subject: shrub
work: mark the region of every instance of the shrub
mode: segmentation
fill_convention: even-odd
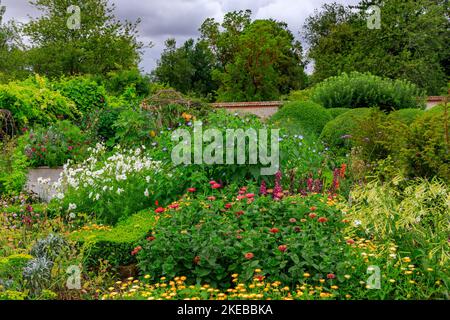
[[[0,147],[2,148],[2,152],[0,155],[0,194],[15,195],[21,192],[27,180],[29,162],[28,158],[23,151],[25,147],[25,141],[23,138],[7,140],[0,142]]]
[[[424,103],[423,99],[417,99],[425,94],[414,85],[404,80],[391,80],[367,74],[353,72],[349,74],[344,73],[336,77],[332,77],[317,85],[314,90],[312,100],[320,104],[326,108],[363,108],[378,107],[382,110],[389,111],[410,108],[424,108]]]
[[[74,102],[78,110],[83,114],[87,114],[94,109],[101,109],[105,107],[106,95],[105,89],[97,84],[95,81],[87,77],[75,77],[73,78],[63,78],[56,82],[54,82],[52,88]]]
[[[388,119],[392,120],[399,121],[407,125],[409,125],[418,117],[424,112],[423,110],[415,109],[401,109],[403,110],[398,110],[393,112],[389,114]]]
[[[7,257],[0,258],[0,287],[2,286],[8,289],[21,289],[23,284],[22,272],[24,268],[27,264],[32,258],[32,256],[25,254],[14,254]],[[0,296],[2,293],[0,289]]]
[[[70,100],[59,93],[48,88],[47,80],[38,76],[34,77],[21,82],[11,82],[4,85],[0,85],[0,109],[5,109],[10,110],[17,124],[21,128],[36,124],[47,125],[62,118],[73,119],[79,114],[74,103]]]
[[[409,131],[403,130],[403,136],[405,143],[402,148],[392,148],[394,152],[398,152],[398,158],[405,167],[406,174],[409,176],[426,177],[430,178],[434,176],[438,176],[450,183],[450,148],[449,139],[450,112],[446,113],[444,112],[435,111],[431,112],[426,112],[415,120],[411,125]]]
[[[282,100],[293,101],[309,101],[312,94],[312,89],[305,89],[303,90],[293,90],[287,95],[282,97]]]
[[[331,117],[327,110],[315,103],[309,101],[307,102],[290,102],[285,105],[270,119],[271,123],[284,128],[293,133],[299,133],[307,135],[320,135],[321,132],[326,123],[330,121]]]
[[[104,227],[96,225],[83,227],[82,230],[71,232],[70,239],[77,242],[79,246],[84,247],[84,254],[83,258],[85,266],[92,267],[98,266],[100,260],[107,260],[113,266],[124,266],[136,261],[134,256],[130,254],[140,242],[145,239],[149,231],[152,227],[154,223],[154,214],[148,210],[144,210],[131,216],[127,219],[119,223],[113,228]]]
[[[67,120],[57,122],[47,127],[37,127],[25,135],[26,143],[24,151],[28,158],[32,167],[46,166],[53,167],[61,166],[69,160],[79,161],[85,158],[91,140],[76,126]]]
[[[114,72],[110,72],[102,81],[107,89],[111,94],[121,96],[119,95],[123,94],[128,87],[134,87],[138,96],[143,97],[147,97],[150,93],[150,78],[147,76],[143,76],[138,69],[134,69],[130,70],[125,70]]]
[[[351,110],[350,108],[332,108],[328,109],[330,116],[331,114],[332,119],[334,119],[340,115],[345,113]]]
[[[370,115],[371,110],[368,108],[360,108],[358,109],[349,111],[337,117],[326,124],[323,129],[320,138],[330,147],[337,152],[342,153],[349,151],[352,145],[351,139],[355,129],[358,127],[360,121],[366,117]]]

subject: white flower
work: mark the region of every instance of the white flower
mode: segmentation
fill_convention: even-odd
[[[69,214],[69,216],[72,220],[73,219],[76,217],[76,214],[72,212],[72,213]]]
[[[147,197],[149,197],[149,192],[147,188],[144,192],[144,196]]]
[[[120,188],[117,189],[117,194],[119,194],[120,195],[124,190]]]
[[[361,226],[361,221],[359,220],[355,220],[354,223],[354,224],[357,228],[360,224]]]
[[[68,210],[71,211],[75,210],[77,207],[75,203],[70,203],[68,207]]]

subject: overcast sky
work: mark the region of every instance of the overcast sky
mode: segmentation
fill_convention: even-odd
[[[224,14],[229,11],[251,9],[254,19],[263,18],[271,18],[288,23],[289,28],[295,36],[299,37],[299,32],[307,16],[313,13],[315,9],[319,9],[323,3],[335,2],[349,4],[356,4],[359,0],[109,0],[116,4],[116,16],[121,19],[135,20],[140,17],[142,21],[139,27],[140,40],[147,44],[151,41],[155,46],[146,50],[142,58],[141,67],[145,72],[150,72],[155,66],[164,47],[164,42],[167,38],[174,37],[179,45],[189,38],[196,38],[198,34],[198,29],[203,21],[209,17],[214,17],[217,21],[221,21]],[[0,0],[1,4],[6,6],[5,20],[14,19],[21,22],[27,22],[29,16],[37,16],[38,12],[30,5],[28,0]]]

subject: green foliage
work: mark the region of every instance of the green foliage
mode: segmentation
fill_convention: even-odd
[[[54,77],[65,75],[91,74],[96,75],[107,75],[110,71],[125,70],[137,67],[140,51],[144,45],[137,40],[136,30],[139,20],[135,23],[128,22],[122,23],[114,16],[114,5],[109,4],[106,0],[90,0],[73,2],[68,0],[36,0],[31,3],[41,13],[36,18],[32,18],[24,27],[24,34],[29,37],[33,46],[29,52],[29,60],[34,72]],[[70,6],[75,4],[80,7],[81,17],[80,28],[73,30],[67,27],[68,22],[73,21],[74,13],[66,11]]]
[[[291,102],[286,104],[275,114],[271,117],[270,122],[280,127],[285,128],[292,133],[308,135],[320,135],[324,126],[332,119],[328,111],[319,105],[309,101],[305,102]]]
[[[72,119],[79,114],[74,103],[59,93],[48,88],[47,79],[36,76],[21,82],[11,82],[4,85],[0,85],[0,109],[5,109],[10,110],[17,125],[21,128],[32,125],[37,124],[47,125],[59,119],[64,118]]]
[[[363,186],[357,186],[352,192],[352,203],[353,209],[350,215],[351,219],[358,220],[361,224],[360,228],[370,237],[388,242],[396,242],[401,245],[402,250],[412,253],[414,259],[418,259],[422,265],[428,267],[434,264],[448,267],[450,259],[448,248],[448,243],[450,212],[450,205],[448,201],[450,194],[447,185],[435,179],[431,181],[420,179],[407,181],[401,176],[397,176],[383,183],[376,179]]]
[[[378,107],[382,110],[389,111],[408,108],[423,108],[423,101],[417,98],[422,96],[422,94],[415,85],[401,80],[396,80],[384,79],[370,74],[366,74],[355,72],[348,74],[344,73],[339,76],[330,78],[317,85],[314,90],[312,100],[320,104],[326,108],[363,108]]]
[[[221,69],[214,70],[213,79],[219,80],[218,101],[253,101],[276,100],[281,94],[285,94],[294,89],[301,89],[306,82],[302,62],[302,51],[301,44],[295,40],[292,34],[287,28],[287,24],[271,20],[256,20],[249,24],[240,32],[234,47],[231,60]],[[224,36],[231,31],[226,31]]]
[[[109,74],[100,81],[105,84],[104,85],[109,93],[119,96],[125,92],[127,87],[134,87],[138,96],[143,97],[147,97],[150,93],[150,81],[149,76],[142,75],[138,69],[131,69],[129,70],[124,70],[107,73]]]
[[[55,122],[50,127],[37,127],[31,130],[25,135],[26,145],[23,151],[27,156],[32,167],[46,166],[53,167],[61,166],[69,160],[80,161],[84,159],[87,153],[87,149],[91,143],[90,139],[77,127],[67,120]]]
[[[100,260],[107,260],[111,265],[116,267],[130,264],[136,260],[131,253],[138,243],[144,240],[155,221],[154,215],[150,210],[145,210],[131,216],[127,219],[119,223],[113,228],[103,228],[98,226],[88,227],[83,230],[75,231],[71,233],[70,238],[82,247],[84,264],[89,267],[98,266]]]
[[[98,85],[95,81],[87,77],[74,77],[72,78],[62,78],[58,81],[53,83],[53,90],[60,92],[64,96],[75,102],[78,111],[84,114],[88,114],[96,109],[101,109],[105,107],[105,91],[103,87]]]
[[[351,110],[337,117],[326,124],[323,129],[320,138],[330,147],[335,151],[340,153],[349,151],[352,145],[351,139],[352,135],[362,119],[370,114],[370,108],[359,108],[354,110]]]
[[[142,145],[148,145],[151,140],[150,131],[155,127],[154,120],[148,112],[140,110],[136,111],[132,109],[124,109],[118,114],[117,118],[112,126],[112,129],[115,133],[114,141],[124,147],[133,147],[137,142]],[[110,112],[109,117],[114,116]]]
[[[450,160],[449,127],[450,123],[448,111],[439,112],[426,112],[415,120],[410,126],[409,130],[403,130],[403,137],[405,144],[399,148],[392,148],[394,153],[398,152],[398,160],[405,166],[406,174],[412,177],[426,177],[430,178],[434,176],[441,177],[445,182],[450,182]]]
[[[374,1],[361,0],[357,5],[360,9],[356,11],[349,5],[345,6],[332,3],[326,4],[306,20],[304,31],[310,46],[309,56],[315,63],[313,79],[316,84],[332,76],[336,76],[344,72],[370,72],[375,75],[396,79],[405,79],[425,90],[430,95],[438,95],[446,91],[446,84],[449,73],[449,36],[448,3],[444,1],[416,0],[400,0]],[[374,5],[379,6],[381,13],[380,28],[368,29],[368,23],[374,22],[374,10],[368,10],[369,6]]]
[[[342,114],[343,114],[351,110],[350,108],[329,108],[331,109],[327,109],[332,118],[333,120]]]
[[[395,121],[399,121],[405,123],[403,124],[409,125],[414,122],[415,119],[423,114],[424,111],[417,109],[401,109],[403,110],[398,110],[393,112],[388,115],[388,119],[391,119]]]
[[[293,90],[287,95],[282,96],[281,99],[282,100],[293,101],[306,101],[310,100],[311,95],[313,91],[313,89],[305,89],[301,90]]]
[[[15,280],[21,277],[22,270],[28,262],[33,257],[26,254],[14,254],[7,257],[0,258],[0,279],[4,280],[9,279],[13,279]]]
[[[181,47],[177,48],[175,39],[168,39],[165,43],[166,47],[159,60],[156,68],[153,72],[153,77],[157,82],[166,83],[177,90],[185,94],[191,94],[199,96],[208,96],[212,97],[213,92],[217,89],[217,84],[212,78],[212,71],[214,67],[215,57],[205,41],[198,41],[196,42],[192,39],[187,40]]]
[[[142,249],[138,254],[139,267],[144,274],[171,276],[188,274],[192,275],[199,281],[224,288],[229,287],[231,274],[238,273],[242,282],[251,281],[255,268],[260,268],[273,279],[280,280],[287,284],[293,284],[303,277],[303,272],[310,272],[325,278],[330,272],[342,277],[351,265],[351,261],[345,259],[348,246],[340,240],[343,225],[341,213],[321,202],[322,196],[318,195],[304,199],[300,197],[290,197],[276,202],[270,197],[256,197],[254,201],[234,201],[236,195],[230,190],[225,194],[217,194],[217,200],[209,200],[201,196],[180,201],[178,209],[172,209],[161,215],[151,233],[153,238],[142,245]],[[316,218],[308,217],[312,206],[316,206]],[[228,201],[232,206],[228,209],[223,209]]]
[[[22,190],[27,180],[27,176],[29,163],[27,156],[23,152],[25,145],[24,139],[13,139],[6,141],[0,142],[0,146],[2,149],[2,153],[0,156],[0,194],[13,195],[19,194]]]

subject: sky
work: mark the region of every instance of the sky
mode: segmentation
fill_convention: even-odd
[[[144,72],[149,73],[155,66],[164,48],[164,43],[167,38],[176,38],[178,46],[190,38],[197,38],[199,34],[198,29],[205,19],[211,17],[220,22],[227,11],[251,9],[253,19],[271,18],[288,23],[288,27],[297,38],[301,40],[300,32],[306,18],[325,3],[335,2],[345,4],[357,4],[359,0],[108,0],[116,5],[116,16],[122,20],[135,21],[138,17],[142,20],[139,26],[139,39],[146,44],[152,43],[154,45],[145,49],[140,66]],[[6,7],[5,20],[13,19],[20,22],[27,22],[30,16],[35,17],[40,14],[35,8],[29,4],[29,0],[0,0],[1,5]]]

